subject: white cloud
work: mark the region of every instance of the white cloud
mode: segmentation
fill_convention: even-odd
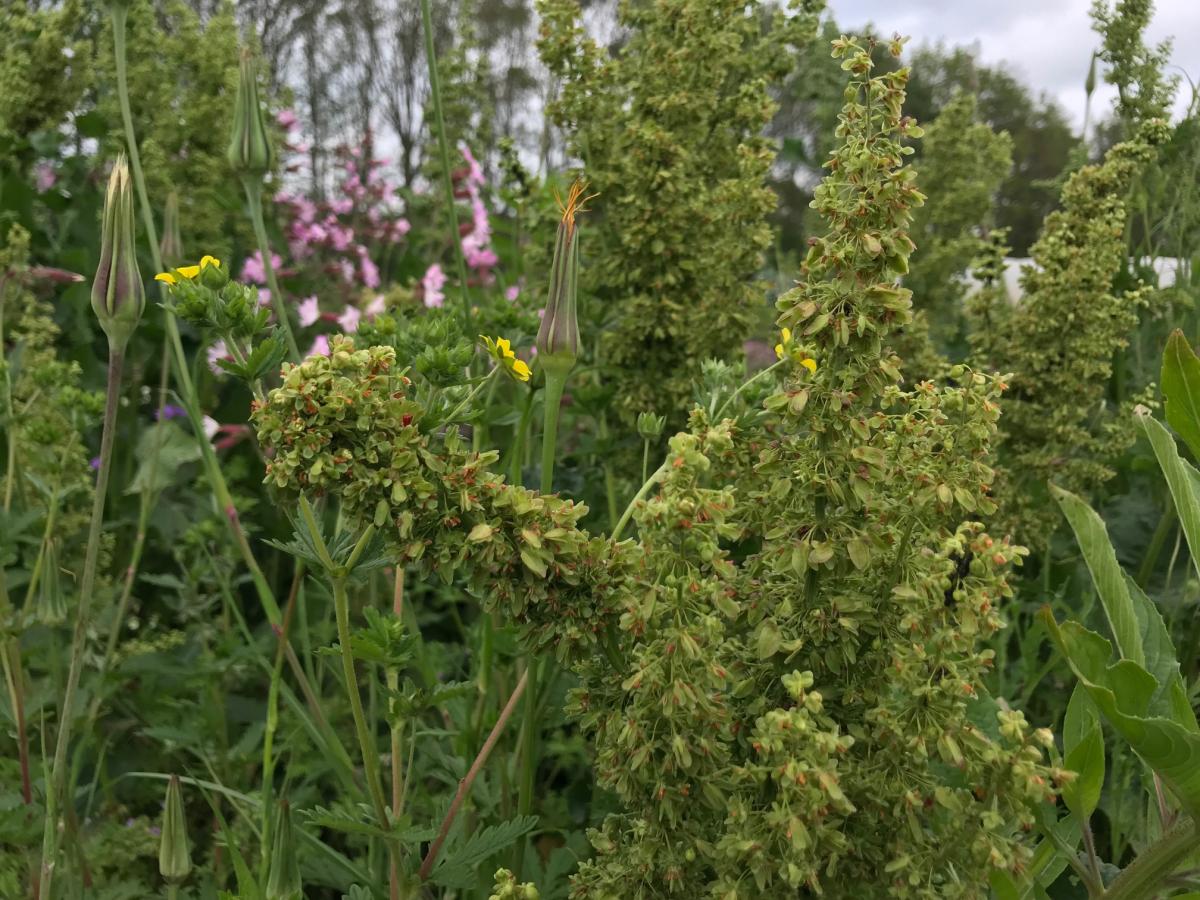
[[[982,61],[993,64],[1002,62],[1030,86],[1055,98],[1078,126],[1084,117],[1084,83],[1092,51],[1098,46],[1098,36],[1090,29],[1091,0],[907,0],[902,4],[887,0],[829,0],[829,7],[840,27],[851,29],[871,21],[882,34],[897,32],[911,37],[914,43],[977,45]],[[1146,38],[1154,43],[1175,36],[1172,63],[1200,84],[1200,45],[1190,38],[1200,32],[1200,3],[1195,0],[1159,0]],[[1093,98],[1093,114],[1109,109],[1115,92],[1107,84],[1099,83]],[[1181,112],[1192,91],[1185,77],[1181,84],[1176,112]]]

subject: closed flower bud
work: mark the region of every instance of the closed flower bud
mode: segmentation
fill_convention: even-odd
[[[114,165],[107,189],[103,215],[100,260],[91,291],[92,307],[113,348],[122,352],[136,327],[145,307],[144,287],[136,258],[133,191],[126,159],[121,154]]]
[[[172,190],[168,195],[164,210],[163,223],[163,235],[160,245],[160,251],[163,264],[169,269],[176,268],[184,264],[184,254],[179,221],[179,207],[177,193]]]
[[[227,153],[228,162],[237,174],[261,177],[271,169],[273,164],[273,153],[265,119],[258,95],[257,76],[252,54],[247,48],[242,51],[231,139]]]
[[[657,416],[652,412],[643,412],[638,415],[637,420],[637,429],[640,436],[645,440],[654,440],[662,435],[665,425],[665,416]]]
[[[161,876],[169,882],[180,882],[187,878],[192,866],[188,841],[185,814],[179,777],[173,775],[168,784],[161,833],[159,859],[159,867]]]
[[[1096,83],[1096,64],[1097,56],[1094,51],[1089,64],[1089,68],[1085,82],[1085,93],[1087,97],[1091,96],[1095,89]]]
[[[67,612],[66,600],[63,588],[58,552],[58,541],[53,539],[46,542],[43,552],[42,567],[36,612],[39,621],[47,625],[59,625],[65,621]]]
[[[565,203],[560,202],[562,217],[558,227],[551,269],[549,293],[542,321],[536,341],[539,362],[548,373],[565,375],[573,368],[578,356],[580,339],[577,311],[578,254],[578,232],[574,216],[583,210],[585,183],[578,181],[571,186]]]
[[[267,900],[294,900],[301,897],[302,885],[291,820],[290,805],[287,800],[281,800],[278,817],[273,837],[268,879],[265,896]]]

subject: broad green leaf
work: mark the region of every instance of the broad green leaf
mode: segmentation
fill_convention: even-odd
[[[1098,804],[1105,773],[1105,750],[1099,712],[1086,689],[1077,682],[1068,705],[1063,725],[1064,760],[1065,766],[1076,773],[1076,779],[1063,787],[1062,794],[1068,808],[1084,821],[1091,817]]]
[[[1076,779],[1062,785],[1062,796],[1068,808],[1083,820],[1088,819],[1098,806],[1105,773],[1105,752],[1102,729],[1096,722],[1090,728],[1079,743],[1065,754],[1064,763],[1066,768],[1076,773]]]
[[[1121,656],[1143,666],[1145,661],[1140,632],[1124,574],[1117,560],[1103,520],[1087,503],[1074,494],[1051,484],[1050,490],[1066,517],[1076,537],[1100,599]]]
[[[1181,458],[1174,439],[1163,425],[1148,415],[1140,415],[1139,420],[1150,442],[1165,477],[1186,539],[1193,564],[1200,575],[1200,498],[1197,493],[1195,468]]]
[[[1159,687],[1150,704],[1151,713],[1173,720],[1192,732],[1200,732],[1200,727],[1190,703],[1186,687],[1181,676],[1177,654],[1167,628],[1158,609],[1127,573],[1126,580],[1141,634],[1147,669],[1155,678]]]
[[[1175,329],[1168,339],[1164,355],[1161,373],[1161,385],[1165,400],[1165,414],[1167,421],[1186,443],[1196,458],[1200,459],[1200,361],[1181,330]]]
[[[1177,722],[1151,714],[1150,705],[1158,689],[1156,678],[1131,660],[1122,659],[1111,665],[1112,644],[1077,623],[1068,622],[1060,627],[1048,611],[1044,616],[1050,635],[1106,720],[1117,730],[1141,759],[1157,773],[1194,817],[1200,810],[1200,734]]]

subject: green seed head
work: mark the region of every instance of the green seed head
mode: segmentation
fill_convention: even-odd
[[[637,429],[640,436],[645,440],[652,440],[656,439],[662,435],[665,425],[665,417],[655,415],[652,411],[648,411],[639,414],[637,418]]]
[[[231,166],[237,174],[261,177],[271,169],[273,164],[273,153],[266,123],[258,94],[257,74],[252,55],[249,49],[243,49],[241,59],[233,125],[227,156]]]
[[[187,878],[192,866],[186,828],[186,823],[181,786],[178,776],[173,775],[168,784],[161,834],[159,861],[160,874],[167,882],[180,882]]]
[[[100,261],[92,287],[91,300],[93,309],[109,339],[110,346],[119,351],[123,350],[141,318],[145,304],[144,285],[137,265],[134,223],[134,205],[131,179],[125,156],[117,157],[108,185],[103,214]]]
[[[65,621],[67,613],[66,597],[63,589],[58,550],[59,542],[56,538],[46,541],[43,552],[42,569],[36,611],[39,622],[48,625],[59,625]]]
[[[584,196],[585,183],[578,180],[571,188],[565,202],[561,202],[562,218],[558,227],[552,265],[548,299],[536,342],[539,362],[548,374],[566,374],[573,368],[578,356],[580,339],[577,311],[578,254],[578,231],[575,220],[576,214],[583,211],[583,204],[589,198]]]

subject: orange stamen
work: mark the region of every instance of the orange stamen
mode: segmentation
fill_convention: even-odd
[[[570,186],[565,203],[556,189],[554,193],[555,199],[562,213],[562,221],[567,225],[569,230],[573,230],[575,223],[575,215],[586,211],[584,204],[598,195],[598,193],[584,195],[588,184],[582,179],[578,179]]]

